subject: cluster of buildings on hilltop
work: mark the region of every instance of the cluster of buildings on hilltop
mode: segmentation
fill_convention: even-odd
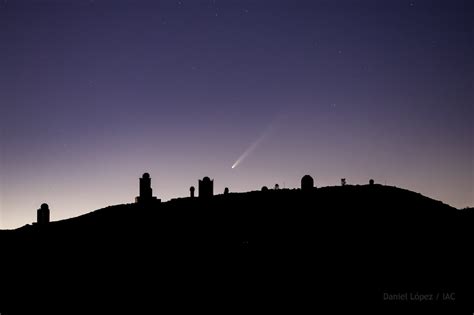
[[[155,196],[153,196],[151,185],[151,178],[149,173],[144,173],[140,179],[139,177],[139,195],[135,199],[136,204],[158,204],[162,201]],[[199,198],[211,198],[214,194],[214,180],[212,180],[207,176],[198,181],[198,190]],[[50,222],[50,210],[48,204],[43,203],[37,211],[37,224],[42,225]],[[304,175],[301,180],[301,190],[307,192],[314,189],[314,179],[309,175]],[[195,186],[190,186],[190,197],[195,198]],[[347,185],[345,179],[341,179],[341,186]],[[223,194],[228,194],[230,190],[226,187]],[[370,186],[374,184],[374,181],[372,178],[369,182]],[[266,186],[262,187],[262,191],[269,190]],[[279,185],[276,183],[274,190],[279,189]]]
[[[151,185],[151,178],[149,173],[144,173],[140,179],[139,177],[139,196],[135,197],[135,202],[141,204],[159,203],[162,201],[153,195]],[[214,196],[214,180],[212,180],[207,176],[198,181],[198,192],[200,198],[208,198]],[[190,197],[195,197],[195,187],[191,185],[190,190]],[[229,192],[229,188],[225,188],[224,192],[225,194]]]
[[[136,203],[160,203],[161,201],[157,197],[153,196],[152,192],[151,183],[151,178],[149,173],[144,173],[139,180],[139,189],[140,195],[134,199]],[[198,198],[211,198],[214,194],[214,180],[206,176],[202,180],[198,180]],[[313,178],[309,175],[305,175],[301,180],[301,190],[306,191],[311,191],[314,187],[314,182]],[[191,185],[190,190],[190,197],[193,198],[195,197],[195,187]],[[227,186],[224,190],[224,195],[229,194],[229,189]],[[279,189],[279,185],[275,184],[275,189]],[[266,190],[264,185],[261,190]]]

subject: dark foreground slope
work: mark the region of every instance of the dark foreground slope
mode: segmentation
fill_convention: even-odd
[[[187,198],[174,200],[158,205],[122,205],[105,208],[77,218],[51,223],[45,226],[28,226],[12,231],[0,231],[2,277],[0,303],[2,314],[19,312],[29,307],[65,313],[80,309],[89,312],[128,308],[135,312],[144,309],[157,312],[171,306],[175,311],[205,309],[252,311],[288,308],[294,312],[296,308],[319,310],[323,305],[340,308],[434,307],[438,310],[471,307],[473,275],[471,259],[473,211],[461,211],[412,192],[392,187],[372,185],[321,188],[313,191],[285,190],[222,195],[205,200]]]

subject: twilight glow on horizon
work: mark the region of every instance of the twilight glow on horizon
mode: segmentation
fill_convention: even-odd
[[[198,179],[208,176],[215,181],[215,193],[257,190],[263,186],[297,188],[302,175],[311,174],[317,187],[339,185],[341,177],[349,184],[367,184],[370,178],[380,183],[409,189],[458,208],[474,207],[474,84],[473,1],[401,0],[277,0],[271,1],[229,0],[0,0],[0,229],[16,228],[35,221],[37,208],[44,202],[50,205],[52,221],[73,217],[114,204],[131,203],[138,194],[138,179],[145,171],[151,174],[154,195],[163,200],[189,196],[189,186],[197,186]]]

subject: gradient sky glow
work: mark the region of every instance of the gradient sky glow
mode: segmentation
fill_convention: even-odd
[[[68,218],[110,205],[132,202],[138,193],[138,178],[145,170],[151,174],[154,193],[163,200],[189,195],[190,186],[206,175],[215,179],[215,192],[256,190],[264,186],[297,187],[303,174],[312,174],[317,186],[338,185],[344,176],[350,184],[366,184],[369,179],[413,190],[456,207],[474,206],[473,104],[474,100],[474,0],[426,1],[289,0],[285,1],[217,0],[144,1],[133,0],[0,0],[0,228],[15,228],[34,221],[40,204],[46,202],[50,205],[52,220]],[[236,168],[230,166],[272,125],[272,129]]]

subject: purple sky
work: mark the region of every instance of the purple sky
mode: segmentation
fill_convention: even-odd
[[[410,189],[459,208],[474,205],[473,122],[474,80],[473,1],[374,1],[308,1],[184,0],[178,1],[98,0],[0,0],[0,228],[14,228],[35,221],[36,211],[43,202],[50,204],[52,220],[72,217],[109,205],[132,202],[138,193],[138,178],[145,171],[150,172],[155,195],[164,200],[188,195],[190,186],[206,175],[215,179],[215,192],[221,193],[227,185],[231,191],[247,191],[279,183],[281,187],[297,187],[303,174],[312,174],[317,186],[338,185],[344,176],[349,184],[365,184],[372,177],[376,182]],[[232,166],[249,147],[251,152],[233,170]]]

